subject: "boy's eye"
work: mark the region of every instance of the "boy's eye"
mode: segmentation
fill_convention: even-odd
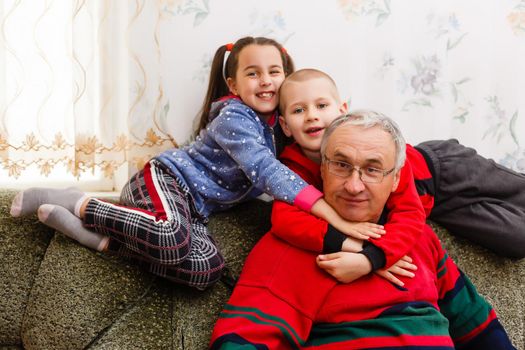
[[[320,103],[318,106],[319,109],[323,109],[328,107],[328,103]]]
[[[251,77],[256,76],[256,72],[247,72],[247,76]]]
[[[279,70],[274,70],[270,71],[270,74],[273,75],[277,75],[281,74],[281,71]]]
[[[294,114],[298,114],[304,112],[304,108],[300,107],[296,107],[298,108],[294,108],[292,112]]]

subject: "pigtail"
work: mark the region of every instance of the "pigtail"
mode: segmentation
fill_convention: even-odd
[[[194,134],[196,137],[202,129],[207,125],[212,103],[217,99],[228,94],[229,90],[223,75],[224,69],[224,57],[229,48],[228,45],[223,45],[217,49],[217,50],[212,61],[207,91],[202,105],[198,124]]]
[[[281,54],[283,62],[283,67],[285,71],[285,76],[287,76],[295,71],[295,67],[293,61],[291,57],[285,49],[281,45]]]

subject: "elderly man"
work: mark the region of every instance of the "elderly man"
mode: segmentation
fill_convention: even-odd
[[[212,349],[435,349],[514,349],[491,307],[477,292],[466,276],[461,273],[442,248],[438,239],[430,227],[426,226],[417,245],[409,254],[418,268],[414,278],[404,278],[404,286],[400,288],[375,274],[367,275],[351,283],[339,283],[334,278],[318,267],[315,254],[292,246],[269,233],[264,236],[249,255],[238,283],[215,327],[211,342]],[[385,216],[385,204],[391,192],[396,189],[405,152],[405,143],[395,123],[381,114],[365,111],[338,117],[325,132],[322,148],[323,161],[321,167],[325,199],[345,220],[381,223]],[[378,181],[367,181],[372,177]]]

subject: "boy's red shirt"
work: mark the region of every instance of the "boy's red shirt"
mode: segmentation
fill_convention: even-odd
[[[397,190],[392,193],[386,205],[389,212],[385,226],[386,234],[379,239],[371,239],[371,243],[378,247],[384,252],[386,260],[386,267],[389,267],[409,252],[421,234],[428,215],[433,204],[433,198],[427,195],[428,198],[420,198],[416,189],[412,167],[412,162],[417,163],[417,173],[420,178],[431,177],[424,159],[419,152],[407,144],[407,161],[401,171],[400,181]],[[324,238],[328,228],[327,222],[284,202],[274,201],[272,213],[272,233],[290,244],[300,248],[320,253],[323,251]],[[280,160],[292,170],[298,174],[307,182],[322,191],[322,182],[319,165],[307,158],[303,153],[297,143],[286,147],[280,156]]]

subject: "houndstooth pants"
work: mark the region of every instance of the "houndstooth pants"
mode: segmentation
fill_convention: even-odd
[[[161,163],[153,159],[145,167],[131,178],[122,190],[120,201],[122,205],[118,205],[91,198],[86,208],[84,224],[87,228],[110,237],[109,250],[119,255],[136,261],[152,273],[176,282],[198,288],[203,289],[218,281],[224,267],[224,260],[206,226],[206,219],[197,213],[187,187],[182,183]]]

